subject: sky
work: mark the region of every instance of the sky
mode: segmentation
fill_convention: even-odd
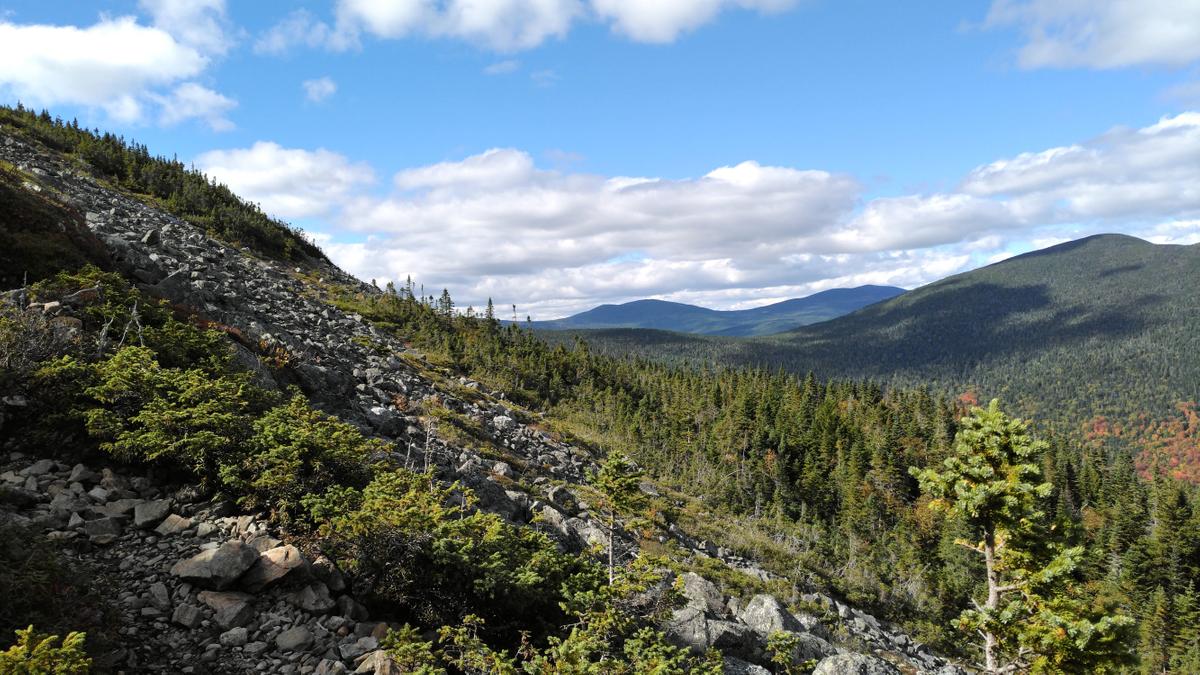
[[[871,283],[913,287],[1007,257],[1089,234],[1120,231],[1160,243],[1200,243],[1200,0],[930,0],[914,3],[808,0],[316,0],[290,3],[243,0],[133,0],[114,2],[0,0],[0,101],[40,108],[147,144],[152,152],[185,160],[281,219],[301,227],[342,267],[368,281],[415,281],[433,295],[448,287],[458,306],[517,305],[520,318],[551,319],[606,303],[651,297],[739,310],[831,288]]]

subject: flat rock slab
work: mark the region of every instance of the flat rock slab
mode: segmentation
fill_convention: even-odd
[[[177,562],[170,570],[171,574],[198,586],[214,590],[223,590],[233,585],[257,560],[259,556],[258,552],[240,541],[230,541],[214,549],[205,550],[190,558]]]
[[[155,528],[155,532],[160,535],[168,535],[177,534],[187,530],[191,527],[192,523],[191,519],[180,516],[176,514],[171,514]]]
[[[241,579],[241,585],[253,593],[273,585],[286,581],[292,582],[307,581],[311,576],[308,562],[294,545],[283,545],[264,551],[253,566]]]

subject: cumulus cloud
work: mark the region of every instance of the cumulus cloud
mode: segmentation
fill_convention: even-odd
[[[230,25],[226,13],[225,0],[140,0],[139,5],[152,19],[154,26],[167,32],[182,43],[204,52],[218,55],[226,53],[234,43],[230,33]]]
[[[161,106],[162,111],[160,118],[162,124],[169,126],[191,119],[198,119],[204,121],[215,131],[227,131],[234,127],[233,123],[225,117],[225,113],[238,105],[235,101],[210,89],[193,82],[188,82],[178,86],[166,96],[152,96]]]
[[[322,102],[337,92],[337,84],[329,77],[324,77],[307,80],[302,83],[302,87],[308,100],[312,102]]]
[[[332,21],[321,21],[305,10],[296,10],[259,36],[254,48],[257,53],[281,54],[296,46],[323,47],[340,50],[359,47],[363,35],[384,39],[417,37],[458,39],[502,53],[533,48],[553,39],[562,39],[579,22],[598,22],[611,27],[612,31],[639,42],[666,43],[715,19],[722,11],[741,9],[767,13],[789,10],[798,0],[574,0],[354,0],[337,0]],[[514,61],[503,61],[484,68],[487,75],[513,72],[518,64]]]
[[[287,150],[271,143],[203,159],[199,164],[279,215],[325,215],[325,247],[335,261],[362,277],[399,281],[410,275],[431,289],[449,288],[462,305],[518,302],[522,317],[553,318],[604,302],[656,297],[725,308],[751,306],[832,288],[874,283],[911,287],[1050,243],[1106,231],[1124,231],[1162,243],[1200,242],[1200,113],[1183,113],[1137,129],[1118,128],[1094,139],[993,161],[968,172],[953,191],[866,198],[864,186],[852,176],[745,161],[685,179],[599,175],[540,166],[528,152],[501,147],[459,159],[405,169],[395,173],[383,195],[364,190],[370,171],[333,153]]]
[[[295,47],[305,47],[314,48],[332,44],[333,29],[326,23],[317,19],[308,10],[300,9],[287,14],[284,18],[261,34],[255,41],[253,51],[258,54],[267,54],[278,55],[283,54]]]
[[[5,58],[0,61],[0,88],[34,106],[75,105],[102,108],[111,118],[123,122],[143,121],[149,108],[157,108],[160,122],[171,125],[190,118],[202,119],[217,131],[233,126],[223,115],[236,104],[231,99],[189,80],[205,71],[210,62],[208,51],[213,49],[212,37],[200,32],[182,41],[164,28],[140,25],[134,17],[105,18],[90,27],[0,23],[0,44],[5,45]],[[160,10],[159,22],[171,24],[173,2],[152,3]]]
[[[271,142],[259,142],[246,149],[220,150],[209,151],[196,158],[195,163],[199,169],[227,185],[239,195],[260,204],[266,212],[285,218],[303,218],[328,214],[340,203],[374,181],[373,171],[366,164],[354,163],[338,153],[322,149],[315,150],[287,149]]]
[[[580,0],[494,0],[490,2],[479,2],[475,0],[447,0],[443,2],[427,0],[339,0],[336,11],[338,29],[335,41],[351,45],[361,30],[379,38],[399,38],[416,36],[457,38],[503,51],[532,48],[551,38],[561,38],[567,34],[573,21],[582,14],[584,8]]]
[[[987,27],[1017,27],[1024,35],[1026,41],[1017,54],[1020,65],[1027,68],[1058,67],[1116,68],[1147,64],[1183,66],[1200,58],[1200,3],[1196,0],[994,0],[985,23]]]
[[[656,0],[652,3],[641,0],[592,0],[593,9],[598,16],[609,21],[613,30],[640,42],[662,43],[674,41],[680,34],[692,30],[711,21],[723,10],[737,8],[768,12],[777,12],[789,9],[795,4],[795,0]]]
[[[17,96],[38,105],[75,104],[104,107],[120,119],[136,118],[142,108],[136,99],[150,88],[198,75],[207,66],[207,58],[195,49],[177,42],[163,30],[139,25],[132,16],[102,21],[87,28],[67,26],[0,24],[0,43],[5,45],[5,58],[0,61],[0,83],[12,89]]]

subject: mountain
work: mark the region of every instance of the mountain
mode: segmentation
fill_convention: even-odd
[[[172,160],[149,157],[141,147],[20,110],[0,108],[0,243],[4,243],[0,299],[0,536],[0,671],[12,672],[11,635],[27,626],[65,637],[61,648],[35,637],[42,660],[95,660],[95,671],[253,673],[267,669],[330,673],[525,671],[536,655],[545,671],[712,673],[711,654],[728,673],[816,667],[818,672],[962,673],[928,645],[962,653],[945,627],[969,597],[948,584],[955,561],[933,560],[923,540],[891,534],[893,516],[850,511],[827,491],[834,456],[860,438],[884,438],[888,419],[915,419],[889,461],[906,466],[945,452],[953,408],[921,393],[850,405],[865,389],[856,383],[807,384],[783,375],[693,372],[548,346],[532,332],[454,313],[402,294],[382,292],[337,268],[297,233]],[[847,521],[881,536],[834,548]],[[895,483],[887,498],[907,512],[914,500],[908,485]],[[843,463],[845,485],[862,481],[864,464]],[[889,578],[892,553],[920,562]],[[774,480],[805,488],[767,491]]]
[[[707,335],[750,336],[768,335],[835,318],[872,304],[895,297],[906,291],[898,287],[866,285],[853,288],[827,290],[802,298],[792,299],[752,309],[725,311],[709,309],[687,304],[651,299],[633,301],[617,305],[607,304],[563,319],[533,322],[533,328],[541,330],[568,330],[614,328],[646,328]]]
[[[973,389],[981,398],[999,396],[1026,414],[1057,420],[1073,428],[1098,415],[1127,418],[1145,413],[1158,418],[1172,414],[1177,402],[1200,400],[1200,262],[1200,246],[1157,245],[1129,236],[1112,234],[1094,236],[1049,247],[938,281],[833,320],[772,336],[747,339],[683,336],[641,331],[595,331],[586,334],[592,346],[617,353],[631,351],[665,358],[787,368],[793,372],[931,385],[954,394]]]

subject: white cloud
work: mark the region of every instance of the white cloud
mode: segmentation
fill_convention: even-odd
[[[638,42],[666,43],[715,19],[722,11],[739,9],[768,13],[790,10],[799,0],[352,0],[337,0],[332,22],[318,20],[305,10],[296,10],[259,36],[254,48],[257,53],[282,54],[296,46],[323,47],[339,51],[359,47],[363,35],[384,39],[418,38],[458,39],[502,53],[535,48],[548,40],[564,38],[579,22],[596,22],[610,26],[613,31]],[[515,61],[502,61],[483,69],[486,74],[512,73],[519,64]]]
[[[583,13],[581,0],[493,0],[487,3],[476,0],[447,0],[440,2],[429,0],[338,0],[337,11],[338,41],[344,44],[354,44],[358,32],[364,31],[380,38],[400,38],[414,36],[458,38],[502,51],[525,49],[537,46],[549,38],[561,38],[567,34],[573,21]]]
[[[193,47],[203,52],[218,55],[226,53],[234,43],[229,33],[229,22],[226,15],[225,0],[140,0],[139,6],[151,16],[154,26],[165,31],[173,36],[183,44]]]
[[[0,24],[0,44],[4,45],[5,57],[0,60],[0,83],[12,89],[16,95],[37,105],[74,104],[105,107],[124,120],[141,112],[135,99],[150,88],[198,75],[207,65],[207,58],[191,47],[180,44],[164,31],[140,25],[131,16],[103,21],[87,28],[67,26]]]
[[[324,246],[334,260],[363,278],[401,280],[410,275],[431,289],[449,288],[461,304],[482,305],[490,295],[500,306],[517,301],[521,313],[549,319],[598,304],[651,296],[719,307],[743,307],[831,288],[872,283],[911,287],[1037,247],[1104,231],[1121,231],[1168,244],[1200,241],[1200,113],[1183,113],[1137,129],[1117,128],[1095,139],[993,161],[968,172],[954,190],[864,199],[864,186],[852,176],[746,161],[686,179],[599,175],[540,166],[529,153],[507,147],[462,158],[397,171],[385,195],[365,191],[370,171],[336,154],[283,149],[272,143],[205,159],[200,164],[279,215],[323,215],[329,225]]]
[[[260,35],[255,42],[253,49],[255,53],[279,55],[285,53],[294,47],[301,46],[314,48],[331,44],[332,30],[328,24],[318,20],[306,10],[300,9],[290,13],[279,22]]]
[[[148,108],[157,108],[161,124],[175,124],[189,118],[201,118],[217,131],[233,126],[223,115],[237,104],[231,99],[189,80],[203,72],[211,62],[205,51],[214,48],[211,42],[201,46],[190,43],[209,39],[198,33],[182,42],[164,28],[140,25],[133,16],[102,20],[88,27],[18,24],[0,22],[0,44],[4,44],[5,56],[0,62],[0,88],[34,106],[79,105],[103,109],[112,119],[127,123],[144,121]],[[165,23],[173,3],[159,3]]]
[[[1181,66],[1200,59],[1200,0],[993,0],[985,25],[992,27],[1016,26],[1023,32],[1026,41],[1017,55],[1020,65],[1027,68],[1058,67],[1116,68],[1146,64]]]
[[[315,102],[322,102],[337,92],[337,84],[329,76],[324,77],[307,80],[302,83],[306,98],[310,101]]]
[[[170,126],[191,119],[199,119],[204,121],[215,131],[227,131],[234,128],[233,123],[225,117],[225,113],[237,106],[236,102],[212,90],[193,82],[178,85],[168,96],[152,96],[158,101],[162,108],[160,120],[163,125]]]
[[[664,43],[673,41],[682,33],[693,30],[711,21],[723,10],[737,8],[767,12],[777,12],[789,9],[795,4],[795,0],[655,0],[651,3],[644,0],[592,0],[593,8],[597,15],[611,22],[613,30],[640,42]]]
[[[509,59],[490,64],[483,69],[483,73],[487,75],[498,75],[509,74],[517,71],[520,67],[520,61]]]
[[[259,142],[246,149],[220,150],[209,151],[196,158],[195,163],[199,169],[227,185],[242,197],[258,203],[269,213],[285,218],[302,218],[327,214],[362,188],[375,181],[373,171],[364,164],[352,162],[340,154],[322,149],[315,150],[287,149],[271,142]]]

